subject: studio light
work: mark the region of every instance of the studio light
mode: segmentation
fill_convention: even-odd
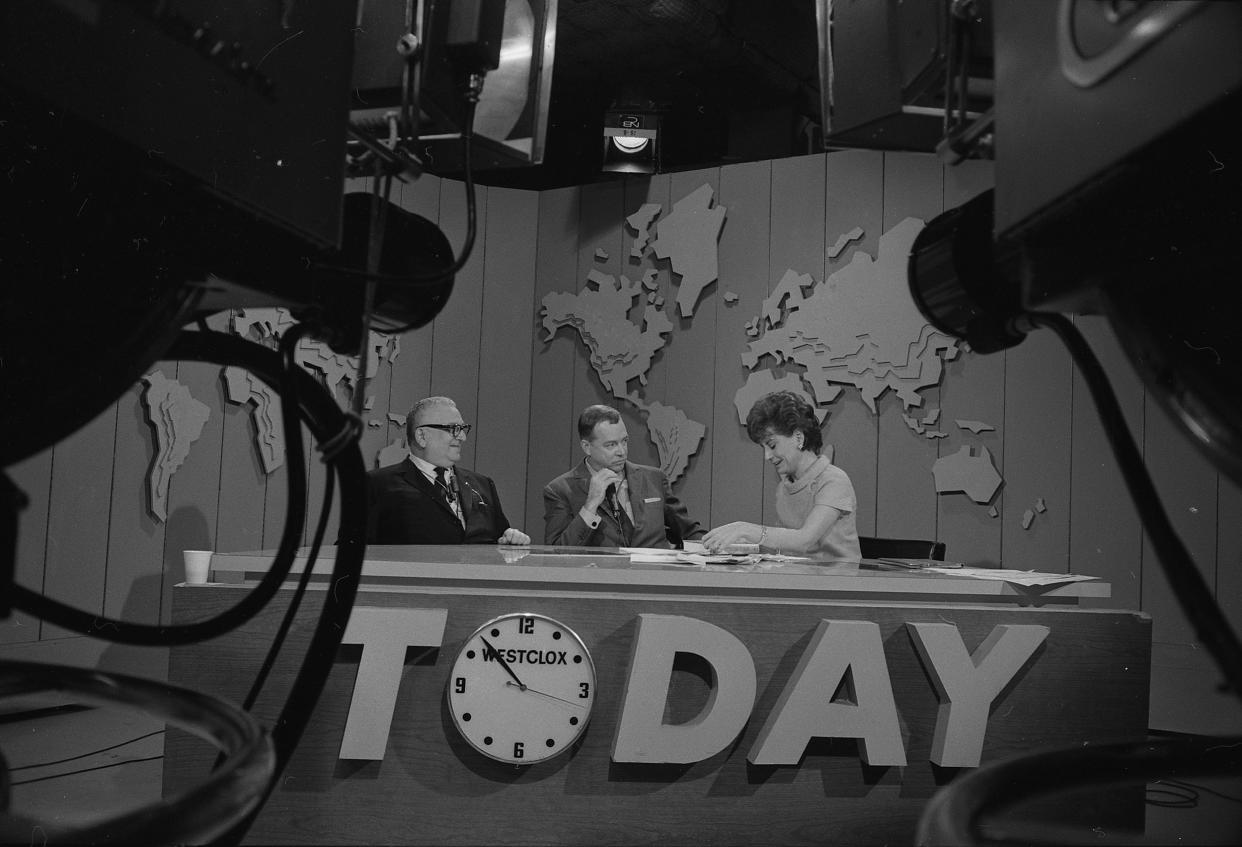
[[[634,107],[616,106],[605,113],[603,133],[603,171],[624,173],[653,174],[659,172],[660,162],[660,116],[653,103]]]

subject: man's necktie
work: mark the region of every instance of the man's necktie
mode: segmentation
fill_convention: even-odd
[[[608,511],[617,523],[620,533],[621,546],[629,546],[633,535],[634,527],[627,513],[620,503],[616,484],[610,484],[606,490],[605,495]]]
[[[448,483],[447,476],[447,469],[443,467],[436,467],[435,471],[436,477],[436,485],[449,508],[456,514],[460,521],[463,518],[458,508],[456,495],[452,488]]]

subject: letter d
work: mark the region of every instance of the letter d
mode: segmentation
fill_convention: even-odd
[[[688,617],[640,614],[637,625],[629,672],[611,756],[613,762],[664,763],[692,763],[706,759],[726,748],[742,730],[754,706],[757,684],[753,660],[744,644],[732,634],[712,624]],[[713,673],[713,688],[702,713],[686,723],[674,726],[662,723],[675,658],[677,652],[697,654],[709,663]]]

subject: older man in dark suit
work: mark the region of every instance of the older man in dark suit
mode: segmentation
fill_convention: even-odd
[[[495,483],[488,477],[458,466],[462,444],[472,427],[465,423],[455,403],[448,397],[428,397],[417,402],[406,421],[409,455],[403,462],[368,472],[368,544],[530,544],[529,536],[511,526],[503,512]]]
[[[552,545],[677,548],[685,541],[700,538],[705,531],[688,514],[673,492],[667,478],[659,468],[631,463],[628,459],[628,433],[618,410],[605,405],[593,405],[584,410],[578,421],[580,444],[585,454],[583,462],[546,485],[543,492],[545,507],[545,543]]]

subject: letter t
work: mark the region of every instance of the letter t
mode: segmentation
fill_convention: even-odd
[[[363,648],[340,750],[339,759],[382,760],[391,727],[407,646],[440,647],[447,618],[447,609],[403,609],[387,607],[354,607],[342,644],[362,644]]]

